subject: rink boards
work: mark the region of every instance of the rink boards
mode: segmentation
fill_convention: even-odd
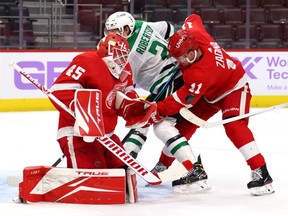
[[[13,60],[42,85],[50,89],[54,81],[59,75],[70,63],[73,57],[81,53],[80,51],[45,51],[9,51],[0,51],[0,111],[25,111],[54,110],[53,106],[44,94],[18,73],[8,64]],[[252,107],[268,107],[288,101],[288,85],[287,81],[288,77],[288,52],[284,50],[267,51],[255,50],[248,51],[229,51],[228,53],[241,61],[246,73],[250,78],[250,85],[253,96],[251,104]],[[136,88],[140,96],[145,97],[148,93],[138,88]]]

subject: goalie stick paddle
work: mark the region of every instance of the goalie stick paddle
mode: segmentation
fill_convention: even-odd
[[[128,154],[127,154],[125,150],[119,147],[113,140],[106,136],[103,136],[98,139],[99,142],[116,156],[134,171],[147,182],[152,185],[154,185],[161,184],[163,181],[147,169],[142,165],[135,159]],[[75,118],[75,113],[71,110],[48,90],[39,83],[38,82],[38,81],[34,79],[19,66],[14,62],[9,65],[13,66],[15,70],[25,77],[27,79],[32,83],[52,100],[63,109],[70,114]],[[183,168],[180,175],[180,172],[178,177],[179,177],[187,172],[187,170],[183,171]],[[176,177],[170,175],[172,179]],[[178,165],[181,166],[186,167],[182,164]],[[165,181],[168,180],[168,178],[167,177]]]
[[[180,111],[181,116],[185,118],[188,121],[202,128],[209,128],[225,124],[242,119],[250,117],[264,113],[277,109],[286,107],[288,106],[288,102],[287,102],[285,103],[284,103],[277,105],[261,110],[257,112],[248,113],[241,115],[233,117],[223,120],[215,122],[209,122],[204,120],[200,118],[194,114],[189,110],[185,107],[181,108]]]

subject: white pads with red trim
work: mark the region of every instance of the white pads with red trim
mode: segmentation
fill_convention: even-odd
[[[137,181],[136,175],[135,173],[132,169],[128,167],[126,171],[127,185],[127,201],[130,203],[136,203],[138,200]]]
[[[57,202],[64,203],[87,204],[122,204],[126,202],[126,178],[124,169],[78,169],[60,168],[44,166],[36,166],[32,167],[26,167],[23,172],[23,181],[19,185],[19,197],[23,199],[23,202]]]
[[[74,128],[81,136],[85,137],[91,138],[91,143],[97,137],[101,137],[105,135],[104,123],[103,119],[102,110],[102,92],[97,89],[76,89],[74,100],[75,100],[75,114],[76,122]]]

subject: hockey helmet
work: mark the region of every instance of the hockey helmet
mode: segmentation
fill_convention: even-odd
[[[110,15],[107,19],[105,23],[105,34],[106,34],[110,31],[116,30],[120,32],[118,33],[125,38],[126,38],[130,37],[134,30],[135,26],[135,20],[133,16],[129,13],[124,11],[119,11],[121,12],[116,12]],[[124,34],[124,30],[125,26],[128,26],[130,30],[130,31],[129,35],[125,36]]]
[[[181,29],[182,30],[178,30],[174,35],[173,34],[169,40],[168,45],[168,51],[172,57],[173,56],[174,58],[178,58],[186,54],[191,50],[195,51],[194,52],[198,49],[199,45],[192,33],[193,32],[191,32],[187,30]]]

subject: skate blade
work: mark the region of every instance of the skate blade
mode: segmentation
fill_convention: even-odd
[[[266,184],[266,185],[259,187],[250,188],[250,191],[251,195],[256,196],[260,196],[268,194],[271,194],[275,192],[272,186],[272,184]]]
[[[173,187],[173,194],[194,194],[203,192],[207,191],[211,189],[211,187],[212,186],[208,185],[207,180],[201,180],[190,184],[178,185]]]

